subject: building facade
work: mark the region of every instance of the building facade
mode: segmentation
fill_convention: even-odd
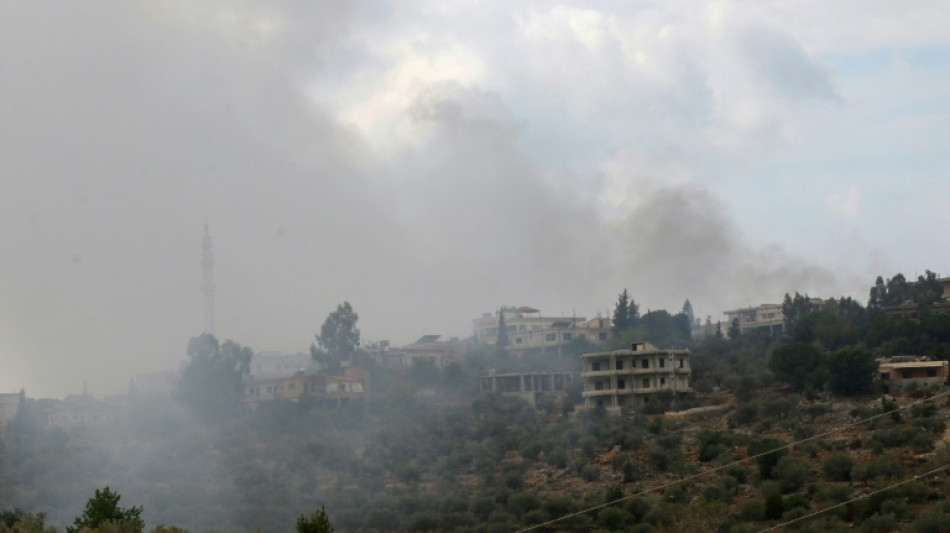
[[[536,406],[539,399],[544,397],[559,398],[566,397],[570,387],[581,377],[575,372],[553,372],[511,373],[497,374],[493,372],[480,378],[480,388],[482,393],[499,393],[504,395],[518,397],[526,401],[532,406]]]
[[[409,368],[420,362],[432,363],[436,368],[443,368],[451,364],[460,362],[469,347],[469,341],[452,338],[446,341],[440,341],[441,335],[424,335],[414,343],[409,345],[398,348],[389,347],[387,343],[377,346],[370,352],[377,365],[387,368]]]
[[[721,326],[724,335],[734,320],[738,320],[740,332],[744,334],[754,330],[763,331],[771,335],[781,334],[784,330],[784,323],[785,319],[781,304],[762,304],[758,306],[725,311],[727,322]]]
[[[568,344],[575,339],[583,338],[592,343],[597,344],[607,339],[610,332],[610,320],[600,317],[588,320],[584,317],[572,316],[542,316],[539,310],[529,307],[503,307],[495,313],[487,313],[473,321],[473,333],[475,342],[485,344],[496,344],[499,337],[500,316],[504,314],[505,332],[507,339],[507,351],[514,353],[535,350],[555,349]]]
[[[689,381],[691,371],[689,350],[660,349],[648,343],[634,343],[629,350],[583,354],[583,366],[582,377],[584,388],[583,396],[585,409],[601,407],[614,411],[625,409],[639,410],[648,405],[654,395],[667,390],[674,396],[691,392]]]
[[[341,404],[353,401],[363,401],[370,392],[370,381],[368,373],[364,369],[353,366],[345,366],[341,375],[331,376],[300,371],[290,375],[259,378],[254,377],[244,380],[244,401],[249,408],[255,409],[262,403],[277,401],[297,402],[305,398],[324,403]]]
[[[907,387],[942,386],[948,379],[948,361],[935,361],[909,356],[900,356],[882,360],[879,365],[879,377],[885,392],[892,393],[906,392]]]

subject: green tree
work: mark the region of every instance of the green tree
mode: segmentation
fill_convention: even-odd
[[[814,304],[807,294],[803,295],[796,291],[794,297],[786,293],[782,305],[782,309],[786,330],[791,330],[801,317],[817,308],[817,304]]]
[[[730,340],[735,340],[741,337],[741,329],[740,324],[738,318],[734,318],[730,324],[728,331],[728,336]]]
[[[249,373],[252,350],[228,339],[220,345],[215,337],[207,333],[190,339],[187,350],[189,360],[176,387],[176,395],[179,400],[206,421],[211,421],[232,415],[240,411],[244,393],[242,381]]]
[[[846,396],[870,392],[872,388],[873,378],[877,370],[877,365],[870,351],[863,347],[857,346],[850,346],[832,352],[828,357],[829,388],[834,394]]]
[[[141,516],[143,510],[142,506],[125,508],[118,505],[121,498],[119,494],[112,491],[108,486],[101,490],[97,488],[93,497],[88,500],[82,514],[74,519],[73,525],[66,528],[67,533],[78,533],[84,530],[93,530],[109,522],[121,523],[133,531],[140,532],[144,529],[144,522]]]
[[[618,295],[618,299],[613,314],[613,324],[612,328],[615,336],[618,336],[627,331],[635,327],[640,317],[638,304],[629,296],[628,290],[624,288],[623,292]]]
[[[332,533],[334,529],[325,510],[323,505],[319,510],[309,515],[300,515],[297,520],[296,525],[296,529],[297,533]]]
[[[692,305],[689,299],[685,299],[681,312],[681,313],[685,315],[691,327],[694,324],[696,320]]]
[[[25,512],[19,509],[0,510],[0,533],[58,533],[56,528],[45,524],[46,515],[43,512],[35,514]]]
[[[504,354],[508,346],[508,328],[506,324],[504,311],[503,309],[498,312],[498,324],[497,328],[496,351],[499,354]]]
[[[360,330],[356,327],[359,317],[348,301],[344,301],[336,310],[330,313],[322,325],[320,331],[316,336],[316,343],[311,345],[311,355],[314,361],[320,363],[326,370],[337,371],[341,362],[355,360],[359,352],[360,342]]]
[[[802,390],[809,385],[817,389],[822,388],[823,382],[821,371],[824,361],[824,353],[812,344],[797,342],[792,342],[776,348],[772,353],[768,366],[778,379],[791,385],[798,390]]]

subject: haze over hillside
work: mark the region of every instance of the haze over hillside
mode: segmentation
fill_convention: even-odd
[[[0,390],[41,396],[122,391],[131,373],[176,367],[189,338],[202,330],[200,240],[207,221],[214,239],[218,334],[260,350],[306,351],[326,314],[347,299],[360,315],[364,338],[406,343],[424,334],[469,335],[472,319],[503,304],[530,305],[549,314],[606,312],[624,286],[644,308],[677,310],[688,297],[701,318],[735,306],[779,301],[786,291],[864,299],[877,274],[950,272],[950,251],[937,244],[946,227],[948,102],[950,9],[940,2],[907,6],[888,2],[784,3],[666,2],[657,5],[509,2],[445,5],[420,2],[323,2],[275,6],[243,1],[137,3],[10,4],[0,7],[2,80],[0,235]]]

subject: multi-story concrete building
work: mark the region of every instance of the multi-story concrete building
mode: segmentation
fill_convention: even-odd
[[[500,316],[504,315],[505,326],[507,338],[507,350],[514,353],[535,350],[556,349],[569,343],[574,339],[583,338],[595,344],[607,339],[610,331],[610,320],[598,317],[587,321],[586,317],[570,316],[542,316],[539,310],[529,307],[503,307],[494,314],[488,313],[473,321],[475,343],[494,344],[498,341]]]
[[[533,406],[537,405],[539,399],[545,396],[555,398],[566,397],[571,386],[579,378],[579,374],[575,372],[543,372],[498,374],[491,372],[490,374],[480,377],[480,388],[482,393],[499,393],[505,395],[519,397]]]
[[[435,367],[442,368],[454,362],[460,362],[469,346],[469,340],[460,340],[454,337],[446,341],[440,341],[441,335],[424,335],[413,344],[397,348],[389,347],[388,343],[381,343],[377,345],[370,351],[377,365],[388,368],[409,368],[418,362],[431,362]]]
[[[256,379],[283,377],[290,376],[300,372],[306,372],[315,368],[310,354],[301,352],[290,354],[264,351],[254,353],[249,366],[250,374]]]
[[[662,391],[668,391],[675,395],[691,392],[689,382],[690,372],[690,350],[660,349],[648,343],[634,343],[629,350],[583,354],[582,358],[583,364],[584,404],[586,408],[601,407],[615,411],[625,408],[637,410],[646,406],[656,394]]]
[[[727,317],[727,322],[721,326],[723,335],[737,318],[740,330],[743,334],[753,330],[765,331],[770,335],[775,335],[783,332],[785,319],[781,304],[762,304],[755,307],[742,308],[723,312]]]

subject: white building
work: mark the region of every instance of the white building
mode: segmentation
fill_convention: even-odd
[[[521,352],[534,349],[555,349],[579,338],[583,338],[592,343],[598,343],[607,339],[610,332],[610,320],[598,317],[590,320],[576,316],[542,316],[539,310],[529,307],[503,307],[494,314],[488,313],[473,321],[474,338],[477,343],[488,344],[496,344],[499,336],[498,330],[500,315],[504,315],[507,339],[507,350],[511,352]]]

